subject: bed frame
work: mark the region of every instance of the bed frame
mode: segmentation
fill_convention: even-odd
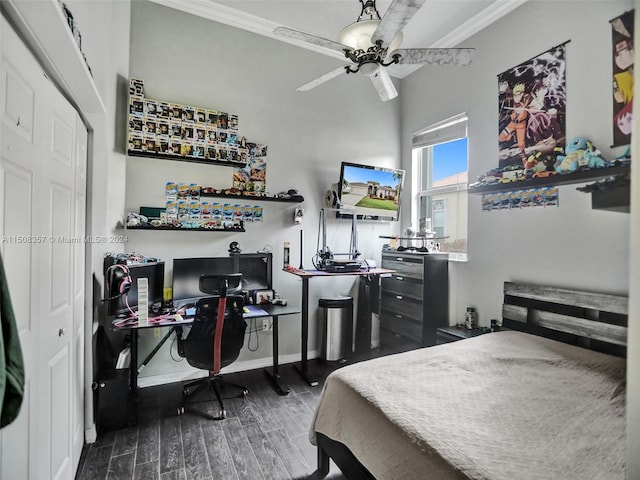
[[[588,292],[563,288],[518,283],[504,282],[504,302],[502,308],[502,328],[529,333],[616,356],[626,357],[628,300],[626,296]],[[332,459],[348,480],[375,480],[374,476],[361,464],[344,444],[333,440],[320,433],[316,433],[318,467],[315,478],[323,478],[329,473],[329,460]]]
[[[628,297],[624,296],[587,292],[562,288],[505,282],[504,287],[504,301],[502,309],[503,328],[521,331],[557,340],[566,343],[622,357],[626,357]]]

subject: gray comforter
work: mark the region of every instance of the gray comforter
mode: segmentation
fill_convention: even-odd
[[[337,370],[328,377],[312,426],[311,441],[315,443],[315,432],[320,432],[346,445],[365,467],[379,480],[422,479],[444,480],[461,478],[503,480],[550,479],[608,480],[625,479],[625,360],[520,332],[498,332],[450,344],[422,349],[360,363]]]

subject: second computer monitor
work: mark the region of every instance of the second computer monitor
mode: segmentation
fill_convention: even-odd
[[[181,306],[195,302],[199,298],[208,296],[199,290],[199,280],[201,275],[210,274],[217,274],[242,273],[242,289],[249,292],[257,290],[272,289],[272,253],[252,253],[250,254],[238,254],[226,257],[180,258],[173,260],[173,278],[172,289],[174,306]]]

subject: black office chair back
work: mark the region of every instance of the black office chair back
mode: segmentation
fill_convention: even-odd
[[[242,285],[242,273],[235,273],[231,274],[224,274],[220,275],[212,274],[204,274],[199,277],[199,290],[204,293],[214,296],[222,296],[220,297],[235,295],[241,293]]]
[[[213,342],[217,323],[218,307],[221,297],[205,297],[198,300],[196,307],[196,312],[192,326],[187,338],[182,341],[182,354],[187,360],[190,365],[196,368],[210,370],[214,370],[214,351]],[[243,318],[243,296],[239,295],[227,296],[222,334],[220,356],[220,368],[227,366],[237,359],[243,346],[246,327],[246,323]]]

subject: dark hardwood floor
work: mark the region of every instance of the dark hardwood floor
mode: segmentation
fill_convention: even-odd
[[[316,450],[309,440],[309,431],[315,407],[320,395],[324,379],[333,368],[321,363],[315,366],[319,374],[320,386],[309,388],[289,364],[281,367],[283,381],[292,389],[288,396],[278,396],[261,370],[257,370],[226,375],[225,379],[247,386],[250,393],[245,397],[226,400],[227,419],[214,421],[205,415],[217,412],[217,405],[213,400],[195,404],[182,416],[177,416],[177,407],[181,401],[182,384],[178,383],[140,389],[139,419],[137,426],[99,435],[95,443],[85,446],[75,480],[129,480],[133,479],[184,480],[246,480],[315,479],[316,461]],[[333,463],[327,479],[341,480],[345,478]],[[233,395],[238,391],[230,388],[227,394]]]

